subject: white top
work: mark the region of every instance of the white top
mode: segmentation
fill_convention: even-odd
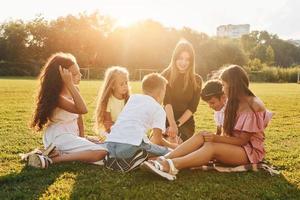
[[[166,114],[163,108],[153,97],[146,95],[139,94],[135,94],[130,96],[130,97],[114,125],[112,126],[110,134],[108,134],[106,142],[115,142],[129,144],[139,146],[143,141],[147,143],[150,142],[146,134],[148,130],[155,128],[161,129],[163,133],[165,130]]]
[[[79,128],[77,123],[79,115],[77,114],[71,113],[63,109],[57,107],[55,109],[50,122],[45,131],[43,138],[43,144],[46,149],[52,142],[56,146],[57,150],[61,153],[72,153],[90,150],[108,150],[100,145],[92,142],[86,139],[79,136]]]
[[[221,126],[222,128],[224,121],[224,113],[226,105],[224,105],[222,109],[219,111],[215,111],[214,114],[214,119],[215,123],[217,126]]]
[[[118,116],[122,110],[125,104],[125,99],[121,99],[121,100],[116,98],[115,96],[111,95],[111,96],[108,101],[107,105],[106,112],[109,112],[111,116],[113,122],[115,122],[116,121]]]
[[[57,106],[54,110],[54,111],[49,124],[46,129],[44,133],[44,140],[51,141],[52,141],[57,137],[62,134],[69,133],[76,135],[79,135],[79,129],[77,121],[79,116],[78,114],[71,113],[65,110],[58,107]]]

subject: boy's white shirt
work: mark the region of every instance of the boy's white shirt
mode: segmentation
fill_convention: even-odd
[[[215,123],[217,126],[221,126],[222,128],[224,121],[224,113],[226,105],[227,104],[225,104],[220,111],[214,111],[214,119]]]
[[[139,146],[142,142],[149,143],[150,141],[146,135],[148,130],[155,128],[161,129],[163,133],[165,131],[166,113],[161,105],[152,97],[147,95],[139,94],[135,94],[130,96],[130,97],[115,123],[111,128],[111,132],[107,137],[106,142],[113,142],[129,144]]]

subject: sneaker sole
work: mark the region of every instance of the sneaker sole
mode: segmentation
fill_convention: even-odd
[[[101,166],[104,166],[104,161],[102,160],[98,160],[100,161],[92,162],[92,164],[93,164]]]
[[[139,150],[139,151],[135,153],[135,155],[131,158],[126,159],[118,158],[120,159],[114,158],[109,158],[109,156],[107,156],[104,160],[104,166],[109,169],[119,171],[125,172],[129,172],[138,168],[140,164],[144,162],[148,157],[148,153],[144,150]]]
[[[135,163],[132,165],[128,171],[128,172],[136,169],[148,158],[148,153],[145,151],[143,150],[137,154],[133,160],[133,161],[131,161]],[[134,161],[136,159],[138,160]]]
[[[141,168],[146,170],[147,171],[151,172],[158,175],[171,181],[175,180],[176,178],[176,176],[170,174],[162,171],[158,169],[150,163],[146,161],[147,162],[145,162],[141,164]]]

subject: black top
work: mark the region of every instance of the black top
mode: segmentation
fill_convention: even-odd
[[[192,83],[190,81],[186,89],[184,91],[184,74],[179,74],[171,88],[169,84],[167,85],[166,92],[164,99],[164,105],[171,104],[174,112],[175,121],[176,120],[181,117],[182,114],[188,109],[193,113],[195,113],[197,109],[200,99],[202,80],[201,76],[197,74],[195,76],[197,84],[198,82],[199,87],[195,90],[193,87]],[[168,75],[164,75],[167,80],[169,80]]]

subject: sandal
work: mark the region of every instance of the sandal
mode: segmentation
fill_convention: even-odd
[[[49,165],[53,163],[52,158],[51,160],[48,156],[37,154],[31,154],[33,155],[29,155],[28,159],[28,163],[27,164],[32,167],[39,168],[43,169],[48,168]]]
[[[172,160],[170,159],[166,159],[164,158],[168,163],[170,167],[169,172],[165,172],[164,169],[163,165],[157,161],[147,161],[142,164],[141,167],[142,168],[149,171],[161,176],[161,177],[165,178],[169,180],[174,180],[176,179],[176,175],[178,172],[178,171],[175,167]]]
[[[53,153],[56,147],[52,142],[46,149],[42,150],[37,148],[30,152],[26,153],[20,153],[19,156],[20,156],[22,161],[28,161],[29,157],[35,154],[42,155],[46,156],[51,157],[50,154]]]
[[[179,170],[175,167],[173,161],[170,159],[166,159],[167,163],[168,161],[169,167],[169,173],[175,176],[177,173],[178,175]]]

